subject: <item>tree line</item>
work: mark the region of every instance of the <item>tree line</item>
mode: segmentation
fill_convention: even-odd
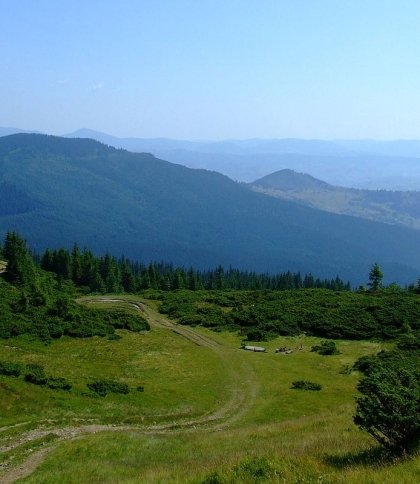
[[[29,334],[47,343],[63,335],[74,337],[107,336],[110,340],[118,337],[115,333],[115,329],[126,329],[130,331],[143,331],[149,329],[148,323],[141,315],[128,313],[117,309],[102,309],[88,308],[75,302],[78,292],[71,280],[65,280],[39,268],[28,250],[25,242],[18,234],[11,232],[6,235],[5,242],[0,254],[0,259],[5,259],[7,263],[6,271],[1,274],[0,281],[0,338],[8,338],[22,334]]]
[[[338,276],[332,280],[316,278],[311,274],[294,273],[289,271],[273,275],[267,273],[263,274],[247,271],[243,271],[230,267],[226,269],[220,265],[214,269],[202,271],[192,268],[176,267],[170,263],[160,262],[151,262],[147,264],[137,261],[133,261],[123,257],[117,258],[108,253],[103,256],[96,256],[88,249],[80,250],[76,243],[71,251],[63,248],[53,250],[47,249],[42,255],[37,258],[40,266],[44,270],[54,273],[62,279],[72,280],[76,286],[85,288],[91,292],[125,292],[132,293],[148,289],[152,289],[168,291],[183,289],[195,291],[204,289],[209,290],[235,289],[240,290],[285,290],[305,288],[321,288],[341,291],[350,289],[350,283],[342,281]]]

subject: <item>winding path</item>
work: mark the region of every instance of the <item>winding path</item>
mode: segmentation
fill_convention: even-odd
[[[203,428],[215,431],[233,424],[245,415],[254,403],[258,390],[258,383],[251,365],[240,359],[232,358],[232,352],[239,351],[223,345],[205,335],[200,334],[188,327],[177,325],[152,309],[144,302],[121,298],[114,298],[103,297],[99,298],[85,298],[81,300],[84,304],[95,303],[109,303],[116,302],[133,308],[141,313],[149,323],[151,327],[166,329],[188,340],[194,344],[208,348],[215,352],[223,362],[227,372],[231,388],[229,399],[220,407],[213,411],[192,419],[182,420],[170,423],[144,426],[124,425],[107,425],[95,424],[61,428],[35,429],[20,435],[16,441],[0,448],[0,452],[9,451],[23,444],[39,439],[48,435],[54,435],[57,439],[53,444],[35,452],[23,463],[0,473],[0,484],[8,484],[31,474],[60,441],[79,438],[87,434],[108,431],[114,432],[133,431],[145,434],[160,434],[198,431]],[[4,426],[0,431],[8,430]]]

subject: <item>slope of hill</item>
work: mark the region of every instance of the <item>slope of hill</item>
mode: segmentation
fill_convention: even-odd
[[[319,178],[336,185],[369,189],[410,190],[420,190],[420,142],[415,140],[385,141],[357,140],[335,140],[275,139],[270,140],[262,139],[211,141],[205,142],[167,139],[163,138],[148,139],[140,138],[120,138],[88,129],[82,129],[65,136],[70,137],[91,138],[115,147],[137,152],[149,152],[160,158],[192,168],[202,168],[220,172],[235,180],[249,182],[278,170],[287,168],[310,173]]]
[[[278,170],[290,168],[296,171],[310,172],[315,176],[336,185],[366,189],[411,190],[420,190],[420,140],[398,140],[392,141],[358,140],[252,139],[243,140],[199,141],[178,140],[165,138],[142,138],[130,137],[122,138],[94,130],[84,128],[63,136],[71,138],[90,138],[114,147],[136,152],[149,152],[160,158],[192,168],[201,168],[217,171],[239,181],[250,182]],[[30,132],[14,128],[0,128],[0,137],[17,133]]]
[[[156,155],[174,163],[178,163],[193,168],[201,168],[214,170],[224,174],[235,180],[246,182],[250,182],[281,169],[293,169],[294,171],[310,173],[314,176],[335,185],[367,189],[408,190],[420,190],[420,162],[419,158],[395,156],[363,155],[311,155],[296,153],[273,154],[261,153],[241,155],[226,153],[206,153],[182,149],[162,150],[151,151]]]
[[[253,190],[283,199],[296,201],[308,206],[334,213],[350,215],[387,223],[403,225],[420,230],[420,192],[412,191],[404,192],[379,190],[381,191],[364,190],[333,186],[306,174],[298,173],[291,170],[281,170],[253,182],[249,185]]]
[[[420,268],[420,234],[416,231],[355,218],[330,214],[254,192],[218,173],[190,169],[157,159],[151,155],[131,153],[111,148],[89,139],[68,139],[50,136],[20,134],[0,138],[0,183],[6,183],[27,196],[31,203],[26,211],[12,214],[0,214],[0,235],[15,228],[40,250],[46,247],[71,246],[74,240],[95,250],[146,260],[166,260],[176,264],[206,268],[220,264],[253,270],[276,272],[290,270],[315,273],[321,277],[333,277],[337,274],[356,283],[365,282],[369,268],[374,260],[381,264],[389,281],[410,282],[417,279]]]

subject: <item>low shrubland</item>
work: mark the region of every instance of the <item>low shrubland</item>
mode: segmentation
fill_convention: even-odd
[[[385,290],[374,292],[365,292],[335,291],[323,289],[300,289],[291,291],[178,291],[161,294],[161,302],[160,311],[181,324],[198,325],[215,329],[237,329],[250,340],[263,340],[278,335],[296,335],[302,333],[332,339],[351,339],[355,340],[376,338],[385,340],[394,338],[406,333],[410,329],[419,329],[420,300],[416,294],[407,291]]]

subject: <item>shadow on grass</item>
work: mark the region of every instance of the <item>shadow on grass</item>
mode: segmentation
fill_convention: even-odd
[[[387,451],[380,447],[375,447],[370,449],[348,453],[341,455],[327,455],[323,457],[324,462],[329,465],[338,469],[361,467],[379,467],[394,464],[395,462],[404,458],[404,456]]]

